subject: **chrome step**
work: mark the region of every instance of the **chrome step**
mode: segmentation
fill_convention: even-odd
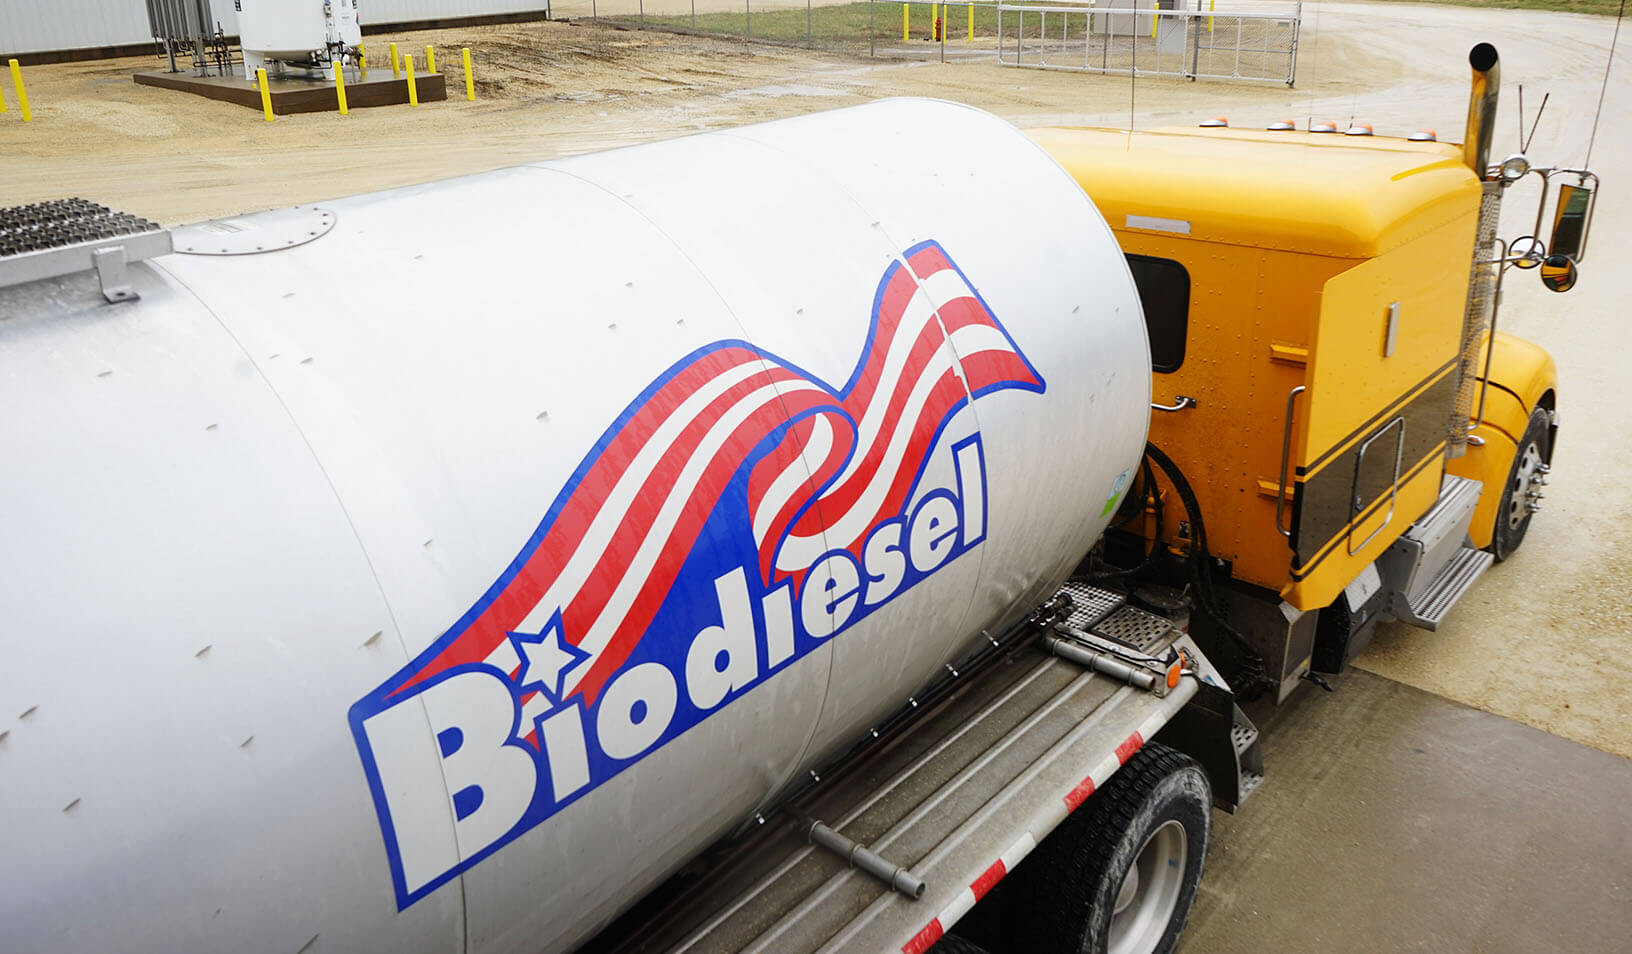
[[[1464,546],[1440,571],[1416,600],[1395,599],[1395,615],[1405,622],[1431,631],[1435,630],[1456,604],[1473,586],[1494,561],[1494,556],[1489,552]]]
[[[1263,758],[1260,746],[1261,735],[1250,719],[1238,705],[1231,704],[1232,724],[1230,736],[1236,759],[1238,783],[1234,810],[1238,809],[1262,782],[1264,773]]]
[[[1252,748],[1259,738],[1259,732],[1251,725],[1238,722],[1231,729],[1231,739],[1237,756],[1247,753]]]

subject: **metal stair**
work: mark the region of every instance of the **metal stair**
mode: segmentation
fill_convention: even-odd
[[[1431,631],[1435,630],[1456,604],[1494,562],[1494,556],[1488,552],[1463,546],[1455,556],[1443,566],[1424,591],[1414,600],[1396,596],[1394,612],[1402,621]]]

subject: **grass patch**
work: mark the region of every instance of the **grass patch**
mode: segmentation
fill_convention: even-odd
[[[1383,2],[1428,3],[1498,9],[1520,9],[1601,15],[1615,17],[1622,7],[1622,0],[1385,0]]]

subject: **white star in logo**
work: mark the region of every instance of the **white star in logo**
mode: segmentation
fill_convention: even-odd
[[[561,639],[561,617],[558,611],[539,633],[531,635],[511,632],[509,635],[523,664],[516,677],[516,685],[524,692],[536,686],[553,704],[561,701],[563,679],[565,672],[581,662],[590,658],[590,654]]]

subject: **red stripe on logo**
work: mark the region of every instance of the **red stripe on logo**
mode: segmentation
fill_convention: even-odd
[[[1069,812],[1073,812],[1095,792],[1095,785],[1091,777],[1087,777],[1063,797]]]
[[[944,930],[937,917],[932,920],[906,944],[901,949],[904,954],[923,954],[937,941],[943,936]]]
[[[1115,751],[1120,764],[1124,764],[1143,746],[1144,740],[1139,732],[1135,730]]]
[[[977,902],[986,895],[1007,873],[1006,867],[1001,859],[993,862],[970,886]]]

